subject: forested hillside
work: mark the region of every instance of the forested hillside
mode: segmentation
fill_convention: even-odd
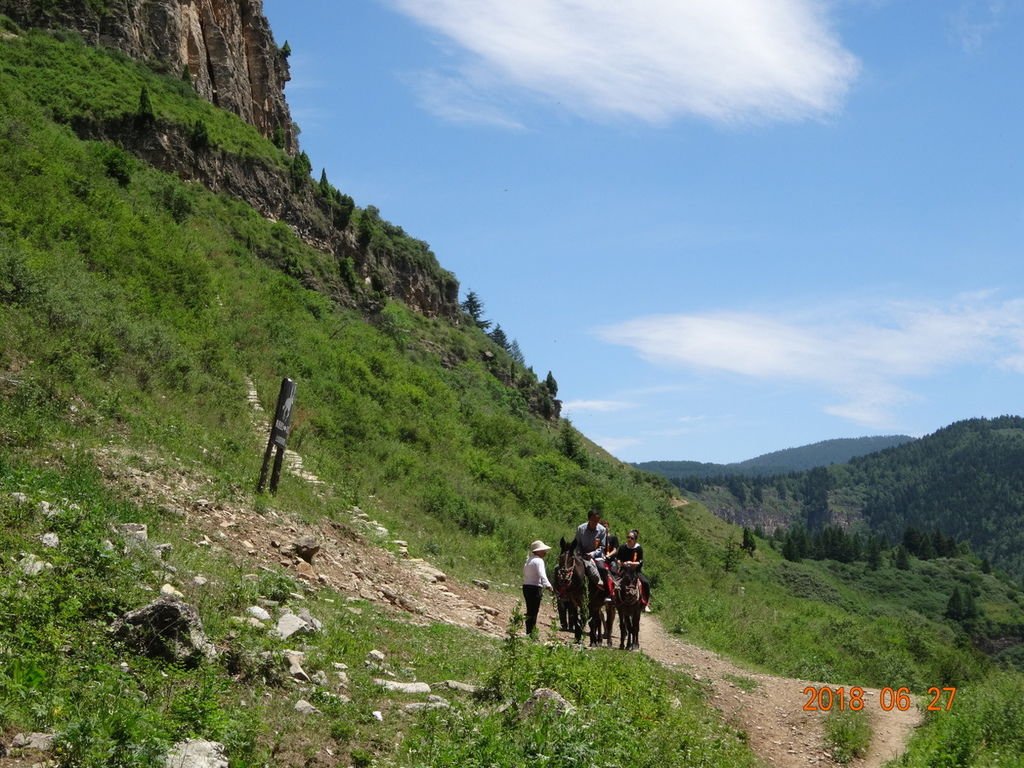
[[[1019,578],[1024,577],[1024,419],[1010,415],[995,419],[976,419],[959,422],[930,435],[888,450],[852,459],[849,463],[806,472],[768,477],[730,476],[680,479],[677,484],[707,501],[723,517],[769,531],[799,523],[814,532],[834,523],[879,536],[888,546],[902,543],[909,529],[932,536],[936,534],[967,544],[976,554]],[[929,548],[921,548],[922,553],[929,556]]]
[[[19,733],[50,733],[53,761],[62,766],[158,766],[173,744],[196,737],[220,742],[232,766],[579,765],[580,744],[609,737],[608,764],[754,766],[746,737],[720,720],[701,683],[634,653],[576,651],[559,642],[524,643],[518,616],[510,615],[504,641],[470,627],[439,625],[390,583],[368,588],[360,572],[372,558],[395,566],[403,549],[443,570],[454,585],[438,601],[457,601],[455,582],[478,582],[515,603],[526,546],[535,538],[557,543],[595,506],[617,531],[641,529],[657,617],[670,631],[759,670],[823,681],[909,688],[921,695],[933,685],[962,686],[963,720],[934,716],[911,754],[923,764],[963,753],[962,765],[986,765],[993,753],[1020,760],[1019,659],[1024,593],[966,556],[898,561],[890,549],[873,562],[788,560],[769,539],[750,535],[676,496],[668,481],[611,459],[557,414],[555,373],[542,379],[477,321],[484,301],[453,316],[415,302],[456,285],[425,245],[313,175],[311,159],[288,154],[240,120],[203,102],[183,79],[86,45],[75,34],[23,30],[0,17],[0,442],[0,747]],[[145,149],[176,135],[229,168],[277,168],[303,204],[312,203],[338,232],[328,247],[223,187],[210,188],[183,171],[153,167]],[[284,375],[298,382],[290,443],[321,483],[284,479],[276,497],[254,492],[267,434],[254,432],[250,392],[268,412]],[[188,602],[209,637],[191,658],[165,658],[123,631],[131,615],[161,594],[163,602]],[[474,684],[449,694],[448,706],[408,708],[382,683],[456,680]],[[528,718],[525,697],[538,686],[558,689],[575,709],[567,719]],[[782,479],[787,496],[855,504],[827,483]],[[275,635],[259,616],[302,617],[305,634]],[[299,530],[319,532],[319,561],[294,555]],[[172,504],[154,493],[161,483],[176,494]],[[121,126],[117,137],[95,132],[99,124]],[[325,562],[347,577],[331,579]]]

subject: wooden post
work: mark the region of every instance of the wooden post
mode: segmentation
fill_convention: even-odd
[[[257,488],[257,492],[263,492],[266,482],[271,454],[276,447],[276,454],[270,481],[270,490],[272,494],[276,493],[289,431],[296,390],[296,382],[286,377],[282,382],[271,428],[270,435],[264,456]]]

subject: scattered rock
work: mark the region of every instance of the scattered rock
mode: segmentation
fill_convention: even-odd
[[[367,654],[366,663],[369,666],[382,666],[385,661],[385,654],[377,649],[373,649]]]
[[[461,692],[473,694],[479,690],[478,686],[476,686],[466,683],[452,680],[448,680],[440,684],[452,690],[456,690]]]
[[[40,539],[44,546],[50,548],[58,548],[60,544],[59,536],[55,533],[49,532],[42,535]]]
[[[272,617],[266,609],[260,606],[252,606],[247,609],[247,614],[262,622],[270,621]]]
[[[490,584],[488,581],[477,579],[473,579],[472,582],[475,586],[485,590],[490,590]]]
[[[32,733],[20,733],[15,736],[11,745],[12,750],[32,750],[42,752],[48,752],[52,750],[53,745],[55,738],[55,734],[34,732]]]
[[[126,523],[114,525],[114,530],[122,535],[127,542],[144,543],[148,541],[148,528],[146,524],[136,523]]]
[[[161,585],[160,594],[168,598],[178,600],[182,600],[185,598],[184,594],[177,589],[172,585],[168,583]]]
[[[440,697],[430,697],[433,699],[426,702],[414,702],[403,705],[402,711],[412,713],[425,710],[444,709],[450,708],[450,703]]]
[[[380,679],[374,679],[374,683],[382,687],[387,691],[410,694],[429,694],[432,692],[429,684],[422,682],[403,682]]]
[[[383,719],[383,714],[380,710],[376,710],[372,712],[372,716],[377,720],[382,722],[384,718]]]
[[[165,768],[228,768],[229,763],[224,754],[224,745],[214,742],[196,739],[182,742],[175,744],[165,758]]]
[[[208,584],[208,580],[205,576],[197,575],[193,577],[192,582],[193,586],[202,587]]]
[[[446,574],[421,559],[411,559],[407,561],[419,576],[429,583],[441,583],[447,580]]]
[[[171,662],[194,666],[205,658],[212,658],[216,653],[215,648],[206,638],[199,615],[195,608],[179,600],[164,596],[146,606],[132,611],[115,621],[111,628],[114,635],[138,652],[151,658],[160,658]]]
[[[286,639],[298,633],[312,633],[315,629],[300,617],[292,613],[285,613],[279,619],[273,633],[282,639]]]
[[[309,581],[313,581],[317,580],[317,574],[310,563],[304,560],[299,560],[296,566],[296,571],[298,576]]]
[[[43,561],[35,555],[30,553],[24,556],[19,562],[19,567],[26,576],[33,577],[37,576],[45,570],[54,568],[51,563]]]
[[[538,713],[552,712],[559,715],[569,715],[575,712],[575,707],[556,691],[548,688],[538,688],[523,705],[520,711],[520,718],[524,719],[533,716]]]
[[[18,505],[24,505],[28,503],[28,497],[26,494],[19,492],[15,492],[11,494],[12,501]]]
[[[312,566],[314,556],[321,550],[321,545],[315,536],[309,535],[305,535],[294,542],[291,546],[293,553]]]
[[[294,706],[295,711],[305,715],[318,714],[320,711],[313,705],[306,700],[300,699]]]
[[[286,650],[284,653],[285,657],[289,664],[289,674],[291,678],[304,682],[312,682],[311,678],[304,670],[301,665],[305,658],[305,654],[298,651]]]

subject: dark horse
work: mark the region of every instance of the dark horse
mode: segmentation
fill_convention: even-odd
[[[639,650],[639,640],[640,618],[643,609],[641,597],[642,586],[635,570],[623,567],[617,569],[618,573],[612,573],[615,584],[614,604],[619,614],[620,649]]]
[[[574,632],[576,642],[582,642],[584,606],[589,617],[589,633],[591,646],[601,644],[601,623],[600,612],[603,605],[604,594],[597,589],[596,583],[590,583],[582,559],[576,552],[577,542],[567,543],[563,537],[560,541],[560,552],[555,572],[555,590],[559,598],[565,602],[567,606],[569,628]]]

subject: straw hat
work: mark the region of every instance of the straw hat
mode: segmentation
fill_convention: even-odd
[[[530,551],[535,554],[538,554],[549,551],[551,548],[542,541],[540,540],[535,540],[530,546]]]

